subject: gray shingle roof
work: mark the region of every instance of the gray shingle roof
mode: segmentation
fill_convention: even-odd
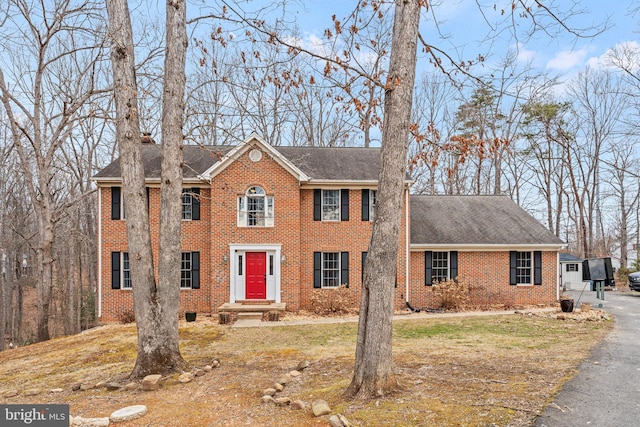
[[[376,148],[292,147],[288,145],[274,148],[308,176],[317,180],[336,180],[377,181],[378,177],[380,149]],[[203,173],[235,147],[231,146],[196,146],[184,145],[184,178],[194,178]],[[157,145],[143,144],[142,149],[142,155],[146,177],[152,179],[160,177],[161,165],[161,147]],[[95,178],[120,178],[120,171],[119,160],[115,160],[95,175]]]
[[[563,245],[562,241],[507,196],[454,196],[438,195],[434,196],[412,195],[410,203],[411,215],[411,245]]]
[[[194,178],[205,171],[233,148],[229,146],[203,146],[185,145],[183,150],[184,156],[184,178]],[[161,146],[153,144],[141,144],[141,151],[146,178],[156,179],[160,179],[161,163]],[[118,158],[95,175],[95,178],[120,178],[120,163]]]
[[[580,263],[584,260],[572,254],[562,252],[564,253],[560,253],[560,262],[567,262]]]

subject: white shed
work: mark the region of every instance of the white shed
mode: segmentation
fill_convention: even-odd
[[[580,290],[585,289],[590,290],[588,287],[590,282],[582,280],[582,259],[569,253],[560,253],[560,271],[562,290]]]

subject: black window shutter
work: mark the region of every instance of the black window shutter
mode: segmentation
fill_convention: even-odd
[[[150,203],[150,189],[149,187],[145,187],[146,192],[147,210],[148,211],[149,211]]]
[[[368,221],[370,220],[369,215],[369,190],[367,189],[363,189],[362,192],[362,221]]]
[[[192,220],[200,220],[200,189],[198,188],[192,188],[191,190],[192,196],[191,194],[192,206]]]
[[[347,189],[342,189],[341,192],[341,221],[349,221],[349,190]]]
[[[517,267],[516,269],[517,252],[515,251],[510,251],[509,273],[510,281],[510,285],[517,285]]]
[[[313,217],[314,221],[320,221],[321,219],[322,197],[322,190],[320,189],[314,189],[314,198]]]
[[[541,251],[534,251],[534,285],[542,285],[542,255]]]
[[[191,252],[191,269],[192,289],[200,289],[200,252]]]
[[[432,251],[425,251],[425,285],[429,286],[433,284],[432,273]]]
[[[121,187],[111,187],[111,220],[117,220],[121,219]]]
[[[322,253],[320,252],[314,252],[314,267],[313,265],[314,273],[314,280],[313,287],[316,288],[321,288],[322,276]]]
[[[349,253],[347,252],[341,252],[341,280],[340,284],[344,284],[347,288],[349,285]]]
[[[565,264],[566,266],[566,271],[569,272],[570,271],[569,266],[569,264]]]
[[[120,252],[111,252],[112,275],[112,289],[120,289],[121,285],[120,284]]]
[[[458,280],[458,252],[456,251],[450,251],[449,256],[449,260],[450,264],[449,269],[449,273],[450,279],[454,280],[457,284]]]

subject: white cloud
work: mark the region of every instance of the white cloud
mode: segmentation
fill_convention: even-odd
[[[581,49],[574,51],[564,51],[558,52],[554,58],[547,62],[546,67],[548,69],[550,69],[562,71],[566,71],[574,67],[579,66],[583,64],[588,53],[586,49]]]
[[[513,47],[516,49],[517,55],[517,61],[524,63],[529,63],[533,61],[538,55],[536,51],[527,49],[520,43],[519,43]]]

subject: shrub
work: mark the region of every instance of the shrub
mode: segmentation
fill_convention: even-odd
[[[353,305],[353,298],[347,286],[342,285],[336,288],[324,289],[314,289],[311,296],[312,310],[315,313],[321,315],[331,315],[348,314],[354,312]]]
[[[117,317],[120,322],[120,323],[125,324],[135,323],[135,313],[133,309],[127,309],[129,310],[124,310],[119,313]]]
[[[453,310],[462,310],[469,302],[469,287],[465,280],[459,277],[457,282],[451,279],[445,280],[433,285],[435,295],[440,298],[442,308]]]

